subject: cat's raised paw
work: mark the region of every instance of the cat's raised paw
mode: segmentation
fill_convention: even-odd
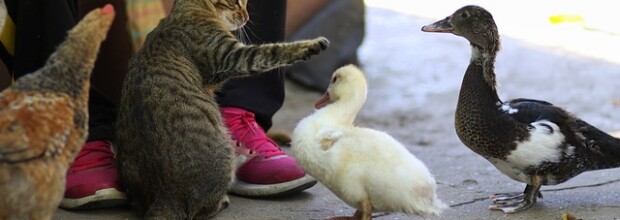
[[[319,37],[310,41],[311,45],[307,48],[306,52],[303,58],[303,60],[307,60],[311,58],[313,56],[318,54],[323,51],[327,49],[329,45],[329,40],[328,40],[324,37]]]
[[[328,49],[326,48],[328,47],[330,43],[328,39],[324,37],[319,37],[315,39],[318,43],[320,47],[321,51],[322,50]]]

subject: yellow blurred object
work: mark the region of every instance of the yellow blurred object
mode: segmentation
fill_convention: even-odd
[[[160,20],[166,16],[164,5],[161,0],[128,0],[125,1],[128,20],[128,27],[134,52],[136,52],[142,45],[148,33],[154,29],[158,24]]]
[[[573,23],[582,23],[584,22],[584,18],[582,16],[569,14],[561,14],[559,15],[553,15],[549,17],[549,19],[552,24],[556,24],[568,22]]]
[[[562,216],[562,220],[581,220],[583,219],[578,219],[574,216],[568,212],[565,212]]]

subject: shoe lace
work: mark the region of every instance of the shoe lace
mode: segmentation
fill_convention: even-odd
[[[78,154],[75,159],[73,163],[71,164],[70,171],[74,173],[94,168],[108,166],[112,164],[113,158],[113,154],[110,147],[109,142],[105,141],[98,141],[96,142],[87,143],[83,148]]]
[[[232,134],[233,138],[237,144],[249,149],[249,153],[253,154],[256,152],[266,158],[285,154],[278,146],[274,141],[267,137],[265,133],[261,127],[256,122],[252,113],[247,112],[231,120],[234,123],[227,123],[228,128]]]

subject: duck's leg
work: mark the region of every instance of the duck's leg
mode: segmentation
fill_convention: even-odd
[[[524,192],[522,193],[501,193],[493,194],[490,198],[494,204],[500,203],[504,203],[517,200],[522,200],[524,197],[525,193]],[[529,184],[526,188],[526,191],[530,186]]]
[[[364,217],[363,211],[357,209],[353,216],[343,216],[331,217],[324,220],[366,220]],[[372,218],[371,216],[370,220]]]
[[[357,209],[353,216],[341,216],[331,217],[324,220],[371,220],[372,218],[372,203],[371,205],[370,199],[364,199],[364,200],[360,202],[360,209]]]
[[[539,190],[542,184],[541,178],[538,176],[533,176],[530,184],[527,185],[523,193],[524,194],[504,194],[503,198],[502,196],[493,198],[494,205],[491,205],[489,208],[493,210],[501,210],[508,214],[509,213],[514,213],[525,210],[531,208],[535,204],[538,197],[542,198],[542,195]]]
[[[492,200],[494,205],[495,204],[504,204],[511,203],[511,202],[523,200],[525,196],[525,194],[531,190],[533,186],[531,185],[527,185],[523,193],[501,193],[495,194],[490,197]],[[539,198],[543,198],[543,197],[539,190],[537,197]]]
[[[361,211],[360,209],[356,210],[356,211],[353,218],[356,220],[371,220],[372,218],[372,205],[370,199],[369,200],[368,198],[361,201],[360,205]]]

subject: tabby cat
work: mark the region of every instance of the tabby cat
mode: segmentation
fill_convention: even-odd
[[[162,20],[148,36],[143,46],[132,59],[123,86],[116,131],[117,145],[117,162],[122,185],[146,219],[201,219],[213,216],[228,202],[227,192],[234,176],[234,153],[214,97],[214,93],[222,83],[231,78],[253,75],[308,59],[326,49],[329,42],[323,36],[312,40],[256,45],[246,45],[238,41],[231,32],[243,26],[249,18],[246,8],[247,0],[176,0],[170,15]]]

